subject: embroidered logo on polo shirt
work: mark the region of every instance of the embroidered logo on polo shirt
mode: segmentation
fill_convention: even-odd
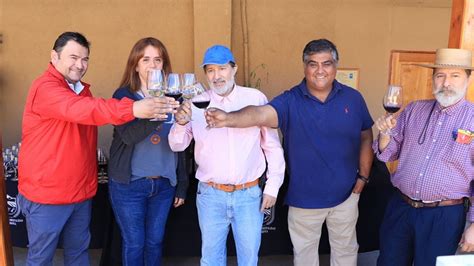
[[[344,111],[347,115],[349,112],[349,108],[347,106],[344,108]]]

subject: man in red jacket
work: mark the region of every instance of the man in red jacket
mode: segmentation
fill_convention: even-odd
[[[167,118],[166,113],[173,112],[178,104],[173,98],[150,98],[135,102],[127,98],[121,100],[93,98],[89,89],[90,85],[80,81],[88,69],[89,43],[84,36],[76,32],[65,32],[58,37],[51,52],[51,61],[46,71],[34,81],[29,91],[23,116],[22,135],[22,146],[19,156],[19,190],[18,203],[26,218],[29,243],[27,265],[51,265],[58,242],[62,236],[65,265],[89,265],[88,248],[90,239],[89,224],[91,216],[91,198],[95,195],[97,188],[97,166],[96,162],[97,126],[107,124],[122,124],[136,118]]]

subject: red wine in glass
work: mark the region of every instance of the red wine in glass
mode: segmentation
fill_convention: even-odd
[[[393,114],[400,110],[400,109],[402,105],[402,87],[394,85],[389,85],[386,94],[384,95],[383,104],[384,109],[390,114]]]
[[[385,111],[391,114],[393,114],[399,111],[401,107],[400,106],[396,106],[384,105],[384,107]]]
[[[211,101],[197,101],[192,103],[198,108],[201,109],[205,109],[209,106],[210,102]]]
[[[172,97],[173,98],[177,101],[180,99],[182,99],[181,96],[182,98],[182,93],[180,92],[176,93],[165,93],[164,95],[168,97]]]

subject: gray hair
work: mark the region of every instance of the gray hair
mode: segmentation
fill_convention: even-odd
[[[308,43],[305,47],[303,51],[303,62],[306,63],[308,62],[310,56],[314,54],[323,52],[327,52],[331,53],[332,57],[336,64],[338,63],[339,59],[339,57],[337,49],[335,45],[330,41],[326,39],[320,39],[316,40],[313,40]]]

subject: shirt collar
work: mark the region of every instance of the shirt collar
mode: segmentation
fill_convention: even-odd
[[[222,96],[214,92],[214,90],[210,89],[211,93],[211,97],[217,102],[222,103],[226,100],[230,102],[236,101],[237,95],[236,91],[239,86],[236,84],[234,84],[234,87],[230,93],[231,94],[225,95],[227,96]]]
[[[52,75],[58,79],[62,80],[66,83],[65,84],[69,85],[69,83],[62,75],[62,74],[57,71],[51,62],[48,65],[48,67],[47,72],[48,72]],[[69,86],[72,90],[78,94],[86,87],[89,87],[89,84],[79,81],[81,88],[75,86],[74,89]],[[79,89],[79,92],[76,92],[76,89]],[[75,83],[74,85],[76,85]]]
[[[335,79],[333,82],[331,91],[328,96],[325,102],[327,102],[333,98],[334,98],[337,93],[342,89],[342,85]],[[321,101],[312,95],[309,91],[306,84],[306,80],[304,77],[302,81],[299,85],[300,90],[303,94],[304,95],[309,97],[319,102],[321,102]]]
[[[84,89],[84,85],[79,81],[73,84],[66,80],[66,81],[68,85],[75,93],[79,95],[82,91]]]
[[[452,115],[454,114],[468,102],[465,100],[467,99],[463,98],[454,104],[445,108],[443,108],[436,100],[436,107],[435,107],[437,112],[443,112],[447,114],[448,115]]]

